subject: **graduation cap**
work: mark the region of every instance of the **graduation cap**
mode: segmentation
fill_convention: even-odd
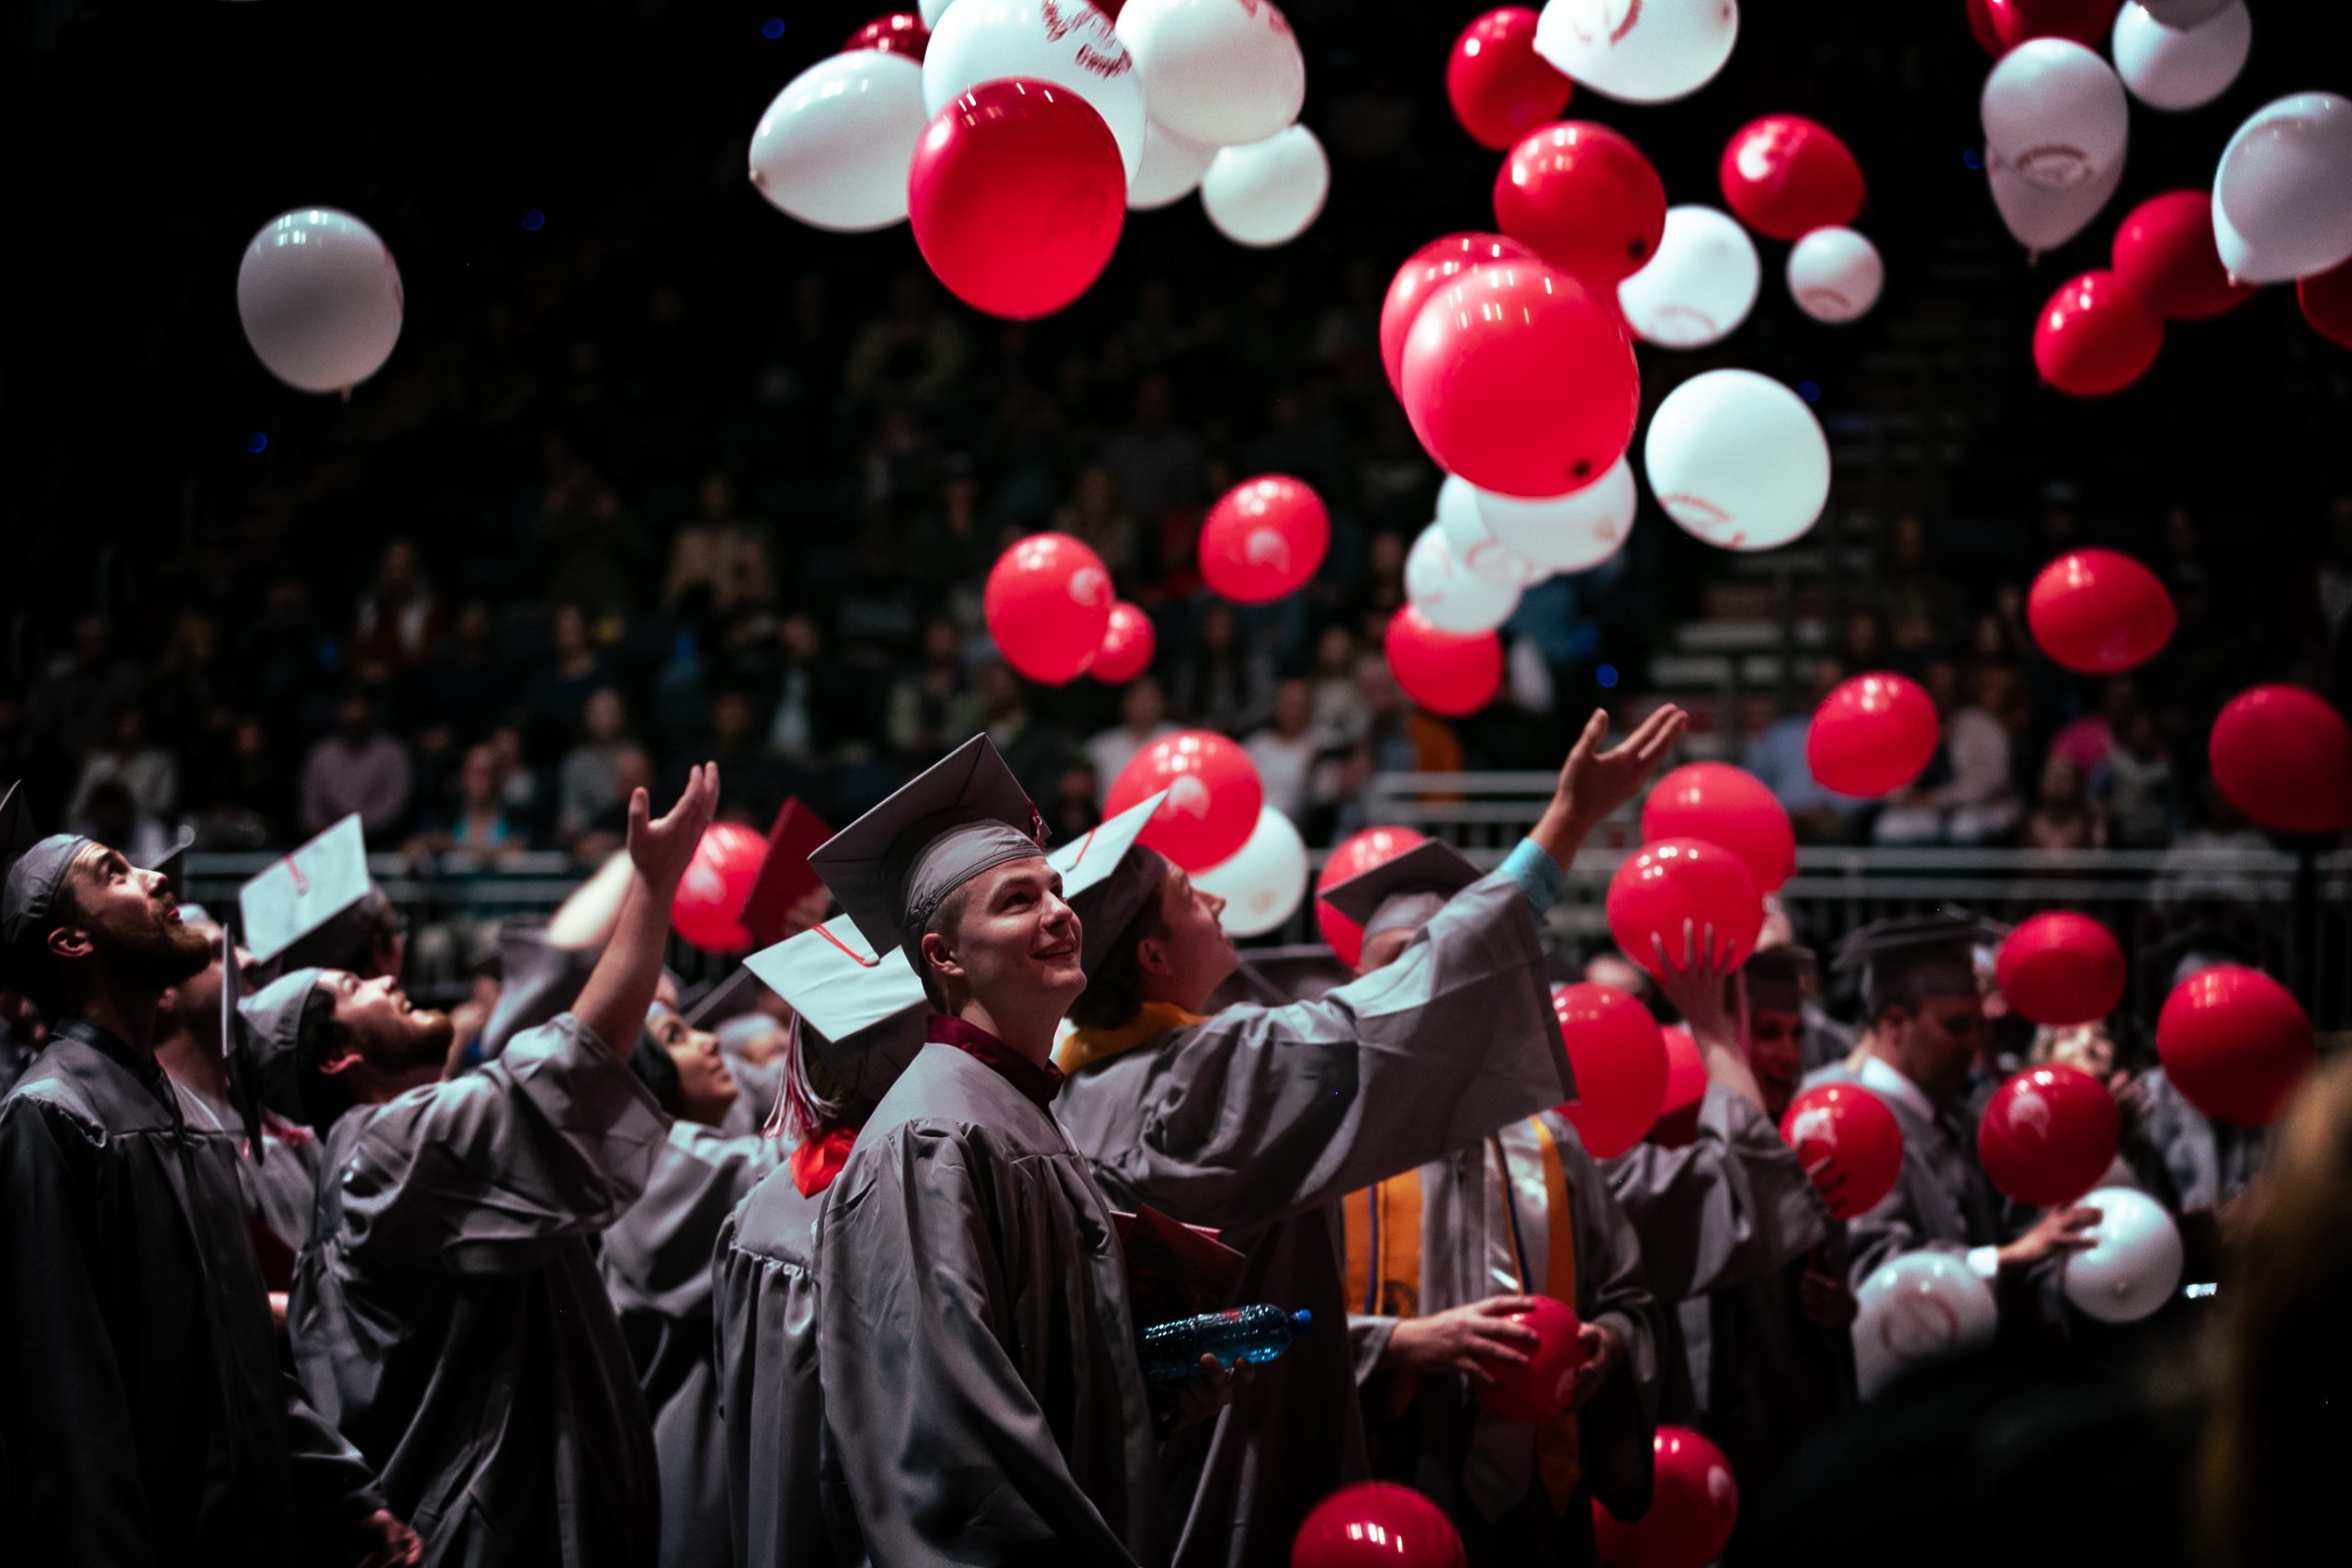
[[[231,1035],[233,1077],[246,1104],[249,1135],[257,1155],[262,1140],[255,1104],[300,1124],[310,1124],[301,1084],[302,1026],[311,998],[326,971],[313,967],[298,969],[277,977],[249,997],[244,995],[232,947],[223,957],[224,1024],[233,1018],[243,1028]]]
[[[682,1016],[690,1027],[697,1029],[716,1029],[718,1025],[755,1010],[762,984],[758,976],[748,967],[740,967],[717,983],[709,987],[684,1009]]]
[[[1793,1014],[1801,1010],[1806,993],[1817,983],[1817,960],[1813,951],[1791,943],[1754,952],[1742,969],[1750,1008]]]
[[[771,945],[784,938],[792,907],[822,885],[822,879],[810,863],[810,855],[833,836],[833,829],[796,796],[786,800],[770,829],[766,852],[739,919],[759,946]]]
[[[809,863],[838,899],[849,919],[876,956],[908,946],[906,968],[917,962],[911,946],[945,897],[977,875],[1016,860],[1043,855],[1043,824],[1028,797],[985,733],[973,738],[811,852]]]
[[[0,797],[0,976],[28,988],[39,973],[40,956],[51,928],[51,917],[74,861],[91,840],[71,833],[40,836],[19,782]]]
[[[1944,911],[1932,914],[1891,918],[1859,928],[1839,942],[1834,964],[1840,972],[1858,973],[1865,1006],[1872,1016],[1913,996],[1974,996],[1977,992],[1973,950],[1987,931],[1985,923],[1959,912]]]
[[[364,833],[359,817],[355,812],[243,885],[238,894],[246,942],[258,964],[275,964],[295,946],[351,915],[374,890],[367,864]]]
[[[1321,897],[1341,914],[1362,926],[1366,939],[1383,931],[1419,928],[1430,919],[1453,895],[1478,881],[1480,872],[1451,845],[1430,839],[1322,892]]]
[[[1062,878],[1061,897],[1079,915],[1083,930],[1080,956],[1081,969],[1091,976],[1110,954],[1120,937],[1158,894],[1165,879],[1168,863],[1157,852],[1135,842],[1167,795],[1162,790],[1047,855],[1048,863]]]
[[[842,1094],[876,1102],[924,1042],[931,1008],[911,964],[888,962],[888,950],[869,956],[854,920],[845,914],[748,957],[743,969],[785,999],[796,1011],[799,1050],[820,1059]]]

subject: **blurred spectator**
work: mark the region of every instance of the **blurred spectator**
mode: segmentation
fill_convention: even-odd
[[[1949,780],[1931,788],[1908,790],[1879,815],[1872,830],[1879,843],[1900,844],[1945,842],[1964,846],[1989,844],[2002,839],[2015,827],[2018,815],[2012,779],[2008,715],[2015,695],[2011,672],[1999,666],[1981,666],[1971,673],[1969,702],[1954,709],[1948,705],[1956,680],[1947,660],[1929,666],[1928,688],[1943,713],[1940,757]]]
[[[456,800],[433,818],[414,846],[439,853],[456,853],[487,861],[530,848],[526,829],[509,815],[503,793],[503,774],[496,750],[486,741],[469,748],[458,773]]]
[[[673,538],[662,604],[673,611],[692,588],[706,590],[710,609],[724,616],[744,602],[766,603],[774,594],[765,532],[758,524],[739,517],[734,487],[725,473],[715,471],[705,476],[698,490],[696,519],[681,528]]]
[[[2041,774],[2036,807],[2026,821],[2022,836],[2024,847],[2030,849],[2069,851],[2103,847],[2106,840],[2106,822],[2089,800],[2081,773],[2065,757],[2052,754],[2046,761]]]
[[[2109,749],[2091,788],[2104,807],[2115,846],[2129,849],[2162,848],[2173,840],[2177,825],[2178,807],[2174,771],[2149,711],[2135,705],[2123,721],[2120,739]]]
[[[1354,637],[1346,626],[1335,625],[1326,628],[1316,642],[1312,690],[1314,726],[1324,746],[1349,746],[1362,739],[1369,728],[1370,715],[1356,679],[1358,649]]]
[[[1271,711],[1272,673],[1270,660],[1243,645],[1233,606],[1222,600],[1210,600],[1202,605],[1191,656],[1179,666],[1172,695],[1175,711],[1190,724],[1239,737]]]
[[[404,822],[411,804],[412,769],[406,750],[398,740],[379,731],[375,704],[363,693],[354,689],[339,704],[335,731],[313,746],[303,767],[300,822],[305,835],[314,835],[356,811],[369,838],[379,839],[395,832]]]
[[[448,629],[412,680],[410,707],[417,728],[446,728],[451,736],[435,749],[447,749],[453,741],[468,743],[483,736],[512,706],[518,685],[507,662],[499,658],[492,643],[493,622],[490,604],[480,599],[469,599],[459,607]]]
[[[2062,728],[2052,741],[2050,751],[2071,761],[2085,778],[2097,778],[2128,717],[2138,705],[2138,688],[2129,677],[2120,677],[2109,682],[2102,690],[2099,708],[2096,712],[2083,715]]]
[[[728,815],[766,828],[792,788],[792,780],[762,739],[763,718],[751,693],[739,687],[720,690],[711,700],[708,743],[695,754],[695,760],[718,761],[721,773],[722,808]],[[683,760],[673,760],[671,772],[682,778],[690,763]]]
[[[627,713],[618,691],[606,686],[591,694],[583,710],[583,739],[563,758],[559,773],[556,825],[559,835],[569,841],[596,822],[605,819],[622,800],[616,765],[621,752],[634,748],[627,734]]]
[[[1104,786],[1092,765],[1080,754],[1071,754],[1059,773],[1050,809],[1046,814],[1053,842],[1065,844],[1097,827],[1102,818],[1100,802]]]
[[[828,658],[815,620],[807,614],[786,615],[778,630],[778,645],[783,655],[776,678],[778,699],[769,725],[769,750],[786,761],[802,764],[831,751],[855,732],[855,718],[846,709],[842,681]]]
[[[558,605],[549,626],[548,662],[537,671],[527,689],[526,705],[532,729],[535,750],[542,756],[560,754],[576,732],[588,699],[596,691],[610,684],[611,678],[604,660],[591,641],[587,614],[579,603],[564,603]]]
[[[576,861],[583,864],[596,864],[626,847],[628,806],[633,791],[642,788],[651,792],[654,782],[650,761],[644,750],[623,746],[614,753],[612,771],[616,801],[588,820],[568,841],[567,845]],[[733,785],[722,780],[731,793]]]
[[[1265,803],[1277,808],[1296,824],[1305,823],[1314,767],[1320,750],[1315,731],[1312,690],[1304,679],[1283,680],[1275,689],[1272,723],[1250,736],[1244,749],[1256,767],[1264,788]]]
[[[1905,513],[1895,518],[1874,599],[1880,604],[1896,653],[1907,660],[1918,660],[1946,639],[1958,618],[1959,598],[1951,579],[1938,570],[1930,556],[1928,529],[1917,513]]]
[[[179,767],[173,754],[147,739],[145,712],[135,704],[126,704],[114,713],[105,750],[93,750],[84,765],[67,814],[70,821],[85,824],[89,819],[91,792],[102,784],[119,781],[129,792],[135,814],[142,820],[163,821],[175,814],[179,799]],[[97,835],[85,827],[75,829]]]
[[[413,541],[397,537],[387,543],[376,578],[358,600],[349,656],[355,671],[373,684],[417,665],[426,657],[439,631],[440,606],[418,567]]]
[[[51,661],[41,677],[32,702],[33,728],[62,750],[80,751],[100,738],[113,715],[137,697],[138,677],[135,668],[117,654],[107,616],[85,614],[74,624],[74,648]]]
[[[1026,701],[1023,686],[1008,665],[1000,660],[985,663],[978,671],[984,729],[1033,801],[1056,798],[1069,746],[1062,737],[1035,720]]]
[[[923,626],[921,663],[901,673],[891,688],[888,705],[887,738],[893,751],[908,765],[926,765],[959,739],[980,728],[981,704],[962,663],[962,637],[953,620],[935,615]]]
[[[1125,685],[1120,694],[1121,722],[1089,738],[1082,750],[1098,779],[1101,800],[1137,752],[1153,740],[1177,732],[1177,727],[1166,721],[1166,704],[1158,681],[1148,672]]]
[[[173,840],[158,818],[140,810],[131,791],[120,777],[110,776],[95,783],[85,799],[77,830],[122,853],[135,866],[153,866],[171,851]]]
[[[923,276],[910,269],[898,276],[886,310],[860,331],[851,345],[842,378],[846,389],[858,400],[922,405],[935,401],[962,370],[967,353],[965,333],[957,320],[938,308],[933,288]]]
[[[1202,451],[1198,439],[1172,421],[1172,387],[1165,374],[1154,373],[1142,377],[1136,387],[1133,423],[1104,444],[1101,462],[1156,548],[1156,526],[1172,512],[1199,502]],[[1168,296],[1164,284],[1158,288],[1158,298],[1164,302]]]
[[[1054,516],[1053,529],[1079,538],[1101,555],[1115,583],[1133,583],[1138,568],[1139,529],[1135,518],[1123,505],[1113,472],[1101,463],[1088,466],[1078,474],[1070,499]]]

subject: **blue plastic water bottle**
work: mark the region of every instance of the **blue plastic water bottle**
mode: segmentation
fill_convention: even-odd
[[[1228,1370],[1239,1362],[1262,1363],[1276,1359],[1293,1340],[1311,1331],[1314,1323],[1309,1310],[1286,1313],[1276,1305],[1261,1303],[1148,1325],[1138,1335],[1144,1377],[1153,1382],[1183,1382],[1194,1375],[1203,1354],[1213,1355]]]

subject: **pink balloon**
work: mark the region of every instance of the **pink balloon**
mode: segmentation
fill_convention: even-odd
[[[1423,305],[1447,282],[1478,266],[1502,261],[1530,261],[1537,259],[1531,249],[1503,235],[1463,232],[1442,237],[1419,248],[1396,270],[1384,299],[1379,326],[1379,343],[1385,369],[1393,390],[1402,399],[1402,364],[1407,337]]]
[[[1502,682],[1503,657],[1499,637],[1494,632],[1458,634],[1433,627],[1409,604],[1396,612],[1385,633],[1385,650],[1393,675],[1408,696],[1434,713],[1459,718],[1478,711],[1491,700]]]
[[[1553,498],[1580,488],[1603,475],[1631,442],[1640,399],[1638,373],[1631,343],[1614,310],[1583,284],[1542,262],[1484,266],[1454,280],[1423,307],[1406,342],[1401,397],[1417,436],[1437,463],[1481,490],[1518,498]]]
[[[688,944],[707,953],[727,954],[748,951],[753,940],[740,919],[766,854],[767,839],[752,826],[722,820],[707,827],[680,883],[672,908],[672,927]]]
[[[1610,931],[1623,953],[1655,978],[1661,975],[1656,944],[1662,944],[1675,967],[1684,965],[1686,921],[1690,929],[1690,951],[1703,960],[1712,952],[1720,969],[1736,969],[1752,953],[1765,916],[1761,897],[1745,863],[1730,850],[1696,839],[1681,838],[1649,843],[1622,863],[1611,879],[1605,905]]]
[[[1010,78],[977,85],[941,110],[918,141],[909,175],[909,217],[918,248],[942,283],[961,299],[984,312],[1013,320],[1032,320],[1057,312],[1083,294],[1105,267],[1119,240],[1126,210],[1125,161],[1101,114],[1069,89],[1034,80]]]
[[[2132,209],[2119,225],[2111,250],[2112,270],[2119,282],[2152,312],[2169,319],[2202,319],[2225,313],[2256,296],[2259,286],[2233,283],[2220,259],[2214,233],[2211,194],[2203,190],[2178,190],[2154,196]]]
[[[1048,532],[1027,536],[1005,551],[992,569],[984,590],[984,616],[993,639],[1009,664],[1029,679],[1058,687],[1085,673],[1101,649],[1114,602],[1111,576],[1096,552],[1069,535]]]
[[[2036,643],[2059,664],[2081,673],[2113,674],[2134,668],[2161,651],[2178,624],[2169,593],[2152,571],[2132,558],[2111,550],[2086,548],[2058,557],[2037,576],[2028,597],[2028,621]]]
[[[1719,161],[1718,179],[1729,209],[1749,227],[1771,239],[1793,242],[1815,228],[1847,226],[1860,212],[1865,194],[1864,177],[1852,153],[1834,132],[1804,117],[1783,114],[1757,118],[1733,136]]]
[[[1876,671],[1852,677],[1833,690],[1816,709],[1805,739],[1807,763],[1817,783],[1834,792],[1861,797],[1879,797],[1905,787],[1919,776],[1934,757],[1940,729],[1931,699],[1917,683],[1894,672]]]
[[[2213,780],[2230,804],[2260,825],[2280,832],[2302,834],[2335,833],[2352,826],[2352,727],[2324,697],[2307,690],[2283,683],[2254,687],[2227,703],[2213,725],[2209,740],[2209,761]]]
[[[2129,978],[2125,956],[2114,937],[2098,921],[2074,911],[2048,911],[2023,921],[2003,942],[1996,959],[1996,979],[2003,997],[2015,1011],[2034,1022],[2057,1028],[2104,1020],[2120,1002]]]
[[[1655,256],[1665,224],[1666,200],[1662,181],[1647,159],[1622,133],[1591,122],[1564,121],[1533,130],[1513,147],[1493,186],[1497,225],[1503,232],[1530,246],[1549,264],[1597,288],[1609,289]]]
[[[1554,1006],[1575,1078],[1577,1098],[1558,1110],[1576,1127],[1589,1154],[1601,1160],[1627,1151],[1643,1139],[1659,1115],[1668,1081],[1666,1048],[1657,1023],[1637,1000],[1609,987],[1584,982],[1554,987]]]
[[[1329,546],[1330,527],[1328,512],[1317,493],[1305,482],[1286,475],[1272,474],[1246,479],[1229,491],[1210,509],[1199,537],[1198,553],[1201,574],[1212,591],[1238,603],[1255,604],[1274,602],[1304,587],[1321,565]]]
[[[1644,841],[1686,837],[1713,843],[1730,851],[1747,865],[1759,893],[1770,893],[1782,886],[1794,872],[1796,851],[1792,827],[1785,808],[1760,780],[1735,765],[1703,761],[1675,769],[1657,781],[1645,802],[1641,818]]]
[[[1134,680],[1149,668],[1156,652],[1156,632],[1148,615],[1137,606],[1123,600],[1114,603],[1101,645],[1088,673],[1105,684],[1119,684]]]
[[[1540,125],[1556,118],[1572,96],[1572,81],[1534,51],[1537,12],[1516,6],[1490,11],[1473,21],[1456,39],[1447,65],[1447,92],[1457,118],[1471,138],[1490,150],[1500,152]]]
[[[1352,969],[1361,962],[1364,935],[1361,925],[1323,899],[1324,891],[1387,862],[1426,840],[1426,836],[1413,829],[1402,827],[1374,827],[1356,832],[1333,849],[1317,880],[1316,913],[1319,931],[1341,962]]]
[[[1189,730],[1155,739],[1139,750],[1112,784],[1104,806],[1105,816],[1115,816],[1165,789],[1167,796],[1136,840],[1190,873],[1216,865],[1240,850],[1256,828],[1264,801],[1262,784],[1253,762],[1238,744],[1212,731]]]
[[[2163,344],[2163,321],[2109,270],[2084,273],[2061,287],[2049,299],[2038,319],[2033,340],[2033,355],[2039,372],[2052,388],[2079,398],[2109,396],[2136,381],[2154,362]]]

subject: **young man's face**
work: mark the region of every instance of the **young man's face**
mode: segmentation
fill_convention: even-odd
[[[1983,1000],[1972,992],[1964,995],[1928,996],[1911,1008],[1889,1007],[1882,1018],[1879,1030],[1904,1055],[1918,1086],[1939,1105],[1956,1100],[1966,1089],[1969,1076],[1987,1032]]]
[[[1801,1013],[1752,1008],[1749,1018],[1748,1049],[1750,1065],[1762,1091],[1768,1114],[1777,1122],[1795,1093],[1803,1074],[1804,1023]]]
[[[329,971],[320,982],[334,998],[334,1021],[348,1056],[354,1055],[387,1074],[403,1073],[423,1066],[440,1066],[447,1058],[453,1033],[447,1013],[415,1008],[396,982],[388,976],[364,980],[345,971]]]
[[[1196,1010],[1238,966],[1238,954],[1219,919],[1227,900],[1195,887],[1185,872],[1170,863],[1162,882],[1160,912],[1167,935],[1145,940],[1159,950],[1155,972],[1164,973],[1167,987],[1183,1006]]]
[[[201,971],[210,960],[213,948],[205,932],[184,925],[168,878],[159,873],[133,868],[119,852],[95,844],[85,846],[67,874],[71,908],[58,929],[84,932],[94,953],[102,959],[111,972],[138,984],[161,989],[181,983]]]
[[[952,929],[924,938],[925,957],[941,956],[960,970],[963,984],[983,1003],[1018,991],[1074,1000],[1087,983],[1080,964],[1082,931],[1079,917],[1060,897],[1061,879],[1042,855],[1008,863],[973,879]]]
[[[717,1125],[740,1096],[740,1088],[726,1065],[715,1033],[692,1028],[680,1013],[666,1006],[657,1006],[651,1011],[647,1026],[656,1043],[668,1054],[679,1076],[680,1113],[687,1120],[707,1125]]]

